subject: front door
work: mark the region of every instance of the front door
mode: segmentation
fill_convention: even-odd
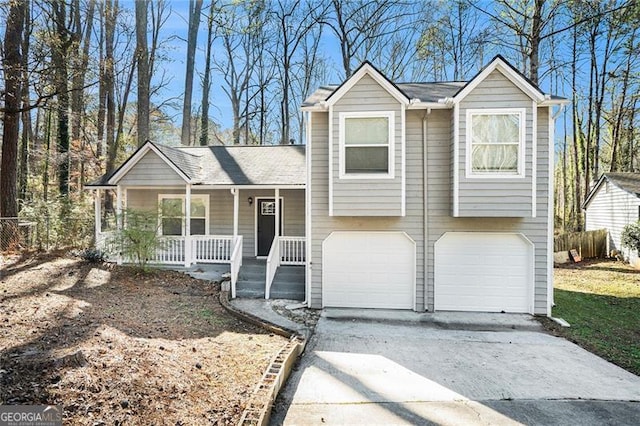
[[[257,203],[257,256],[268,256],[275,234],[275,222],[276,208],[274,199],[259,199]],[[282,235],[282,219],[283,213],[282,204],[282,200],[280,200],[280,235]]]

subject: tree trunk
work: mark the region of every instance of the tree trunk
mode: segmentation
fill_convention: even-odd
[[[529,77],[534,84],[538,85],[539,52],[539,47],[541,39],[541,33],[543,24],[542,19],[542,13],[545,0],[535,0],[534,8],[531,26],[529,62],[530,68]]]
[[[69,101],[68,78],[67,61],[70,44],[70,39],[66,25],[66,2],[53,1],[52,4],[54,11],[54,19],[55,33],[57,38],[56,45],[52,50],[52,63],[55,75],[55,86],[57,97],[57,133],[58,169],[58,181],[59,193],[63,200],[67,198],[69,191],[69,165],[70,161],[69,152],[70,141],[69,128]]]
[[[80,10],[80,0],[74,0],[74,16],[75,24],[74,37],[75,41],[74,68],[72,79],[71,108],[71,134],[72,146],[79,150],[78,157],[76,158],[77,166],[80,171],[78,175],[78,190],[82,192],[82,185],[84,178],[84,166],[85,162],[84,153],[85,144],[82,135],[82,129],[84,114],[84,95],[85,75],[87,71],[89,58],[89,52],[93,27],[93,20],[96,2],[93,0],[89,0],[87,12],[84,21],[86,25],[83,30],[83,22]]]
[[[2,154],[0,174],[0,217],[17,217],[18,213],[17,196],[17,163],[21,94],[22,61],[21,46],[27,5],[27,1],[12,1],[10,6],[7,18],[4,40],[4,55],[3,60],[5,87],[4,97],[3,132]],[[14,242],[17,235],[17,227],[9,225],[5,231],[9,231],[9,239],[2,239],[4,249]]]
[[[202,0],[190,0],[189,11],[188,39],[187,44],[187,53],[185,83],[185,90],[183,104],[183,112],[181,138],[182,145],[190,145],[191,123],[191,109],[193,85],[194,68],[195,58],[195,53],[197,41],[197,34],[199,26],[202,4]]]
[[[31,118],[31,114],[28,109],[30,102],[29,96],[30,94],[30,81],[28,67],[31,29],[30,6],[29,1],[25,0],[26,5],[24,9],[25,13],[24,26],[24,34],[22,42],[22,103],[24,111],[22,113],[22,132],[20,148],[20,162],[18,176],[18,199],[23,203],[27,200],[28,196],[27,188],[28,184],[29,166],[29,155],[33,138],[33,128]]]
[[[202,86],[202,102],[201,125],[201,134],[199,142],[201,146],[207,146],[209,143],[208,135],[209,115],[209,97],[211,85],[210,81],[211,65],[211,56],[213,44],[213,19],[215,11],[215,6],[212,0],[207,21],[207,41],[205,57],[205,67]]]
[[[104,77],[105,81],[106,103],[106,142],[107,150],[106,173],[110,173],[115,169],[115,165],[118,149],[117,142],[115,139],[115,121],[116,113],[115,90],[114,49],[114,38],[115,26],[118,13],[118,1],[107,0],[105,4],[107,13],[105,15],[105,73]]]
[[[137,112],[137,126],[138,146],[142,146],[149,138],[150,89],[149,56],[147,38],[147,24],[148,0],[138,0],[135,2],[136,28],[136,39],[137,45],[136,50],[136,54],[138,70]]]

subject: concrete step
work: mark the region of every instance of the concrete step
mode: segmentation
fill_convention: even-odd
[[[236,297],[240,298],[259,299],[263,299],[265,294],[264,293],[264,289],[261,291],[252,290],[248,289],[243,289],[237,288],[236,291]]]

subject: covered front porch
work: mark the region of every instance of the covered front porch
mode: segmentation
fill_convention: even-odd
[[[186,185],[182,188],[172,187],[145,187],[117,185],[115,189],[96,188],[94,205],[96,222],[95,232],[96,248],[104,252],[109,259],[118,263],[131,263],[114,237],[123,227],[127,227],[127,212],[132,210],[154,212],[157,223],[157,248],[148,260],[150,264],[189,268],[195,265],[220,265],[227,268],[231,276],[231,297],[238,297],[238,282],[243,280],[241,272],[243,264],[251,263],[250,269],[256,269],[256,258],[264,271],[262,275],[262,293],[266,299],[273,297],[271,288],[279,268],[286,266],[304,267],[306,261],[305,212],[305,189],[293,188],[234,187],[224,188]],[[106,191],[111,191],[112,213],[105,215],[106,199]],[[249,285],[255,288],[256,280],[253,276]],[[304,273],[300,285],[304,289]]]
[[[242,146],[172,147],[147,141],[116,170],[85,186],[95,191],[95,245],[119,264],[131,261],[118,239],[111,238],[133,228],[135,214],[146,211],[146,218],[142,221],[158,240],[152,252],[144,256],[149,263],[187,267],[196,264],[229,264],[232,297],[236,297],[236,287],[244,259],[259,259],[264,261],[264,296],[269,299],[274,278],[280,266],[303,266],[306,262],[306,159],[304,146]]]

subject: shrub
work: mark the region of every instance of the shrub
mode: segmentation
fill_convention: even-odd
[[[125,221],[125,225],[121,229],[116,231],[113,238],[115,239],[114,243],[119,247],[124,258],[138,266],[145,271],[147,271],[148,265],[148,261],[154,257],[156,251],[162,248],[162,242],[159,236],[159,224],[157,212],[143,210],[127,209],[123,217]]]
[[[100,250],[93,248],[86,248],[78,254],[82,259],[91,263],[102,263],[105,259],[105,254]]]
[[[633,250],[640,252],[640,221],[629,224],[625,226],[622,232],[621,237],[621,242],[622,246],[626,247]]]

